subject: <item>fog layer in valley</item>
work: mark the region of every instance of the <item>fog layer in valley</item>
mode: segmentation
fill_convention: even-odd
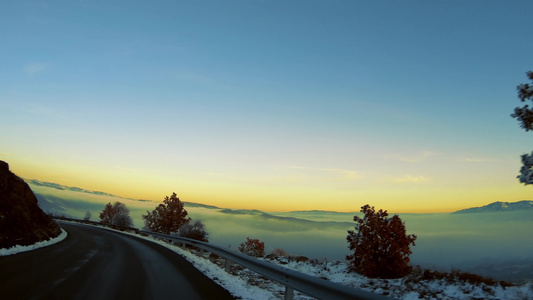
[[[444,269],[457,268],[508,280],[521,281],[525,279],[533,279],[533,255],[531,251],[533,247],[533,211],[528,211],[462,214],[441,213],[437,214],[398,214],[406,224],[407,232],[418,235],[411,259],[413,264]],[[192,219],[201,221],[205,224],[210,235],[209,242],[234,249],[248,237],[257,238],[264,242],[267,252],[280,247],[289,254],[306,256],[310,258],[343,260],[349,252],[346,241],[347,231],[354,228],[353,216],[360,213],[343,213],[318,211],[302,212],[265,212],[245,210],[235,210],[210,207],[186,203],[185,207]],[[106,195],[101,195],[65,190],[30,184],[31,189],[36,193],[40,205],[45,211],[80,218],[89,210],[93,213],[92,221],[96,221],[105,204],[111,202],[120,201],[128,207],[135,226],[141,229],[144,225],[141,215],[154,209],[160,202],[139,201]]]

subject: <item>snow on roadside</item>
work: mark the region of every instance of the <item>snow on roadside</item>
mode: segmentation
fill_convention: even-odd
[[[249,284],[240,277],[229,274],[208,259],[194,255],[194,254],[179,247],[158,239],[135,234],[122,232],[123,233],[142,238],[158,244],[171,250],[182,256],[194,265],[199,270],[209,278],[214,281],[227,290],[234,296],[241,299],[279,299],[272,292]]]
[[[244,280],[238,276],[236,276],[226,273],[224,269],[211,262],[210,260],[197,256],[190,252],[182,249],[177,246],[169,244],[165,241],[154,238],[136,234],[117,230],[108,227],[83,224],[77,222],[65,221],[60,221],[66,223],[71,223],[77,225],[92,226],[144,239],[156,243],[173,251],[180,255],[192,263],[195,267],[209,278],[214,281],[227,290],[234,296],[239,299],[248,299],[252,300],[265,299],[279,299],[279,297],[275,296],[272,291],[266,290],[256,286],[250,285]]]
[[[303,273],[330,281],[384,295],[388,295],[397,299],[412,300],[429,299],[433,300],[448,299],[466,300],[473,299],[499,299],[503,300],[526,299],[533,299],[533,282],[520,286],[503,287],[498,285],[490,286],[483,284],[476,285],[461,281],[449,282],[443,279],[423,280],[414,280],[408,277],[397,279],[373,279],[354,273],[347,272],[347,264],[339,261],[327,260],[320,261],[316,260],[297,262],[284,257],[279,257],[274,259],[262,258],[262,260],[272,263]],[[284,294],[284,287],[280,284],[267,279],[256,273],[245,268],[233,267],[233,271],[236,275],[227,273],[224,269],[210,260],[186,250],[155,238],[119,231],[105,227],[102,228],[119,232],[148,240],[163,246],[184,257],[209,278],[216,282],[238,299],[262,300],[271,299],[282,299]],[[301,300],[307,300],[312,298],[295,291],[294,299]]]
[[[44,241],[38,242],[34,244],[25,246],[17,245],[14,246],[9,248],[0,248],[0,256],[5,256],[17,254],[23,252],[34,250],[48,246],[58,243],[62,241],[67,237],[67,233],[65,230],[61,229],[61,233],[57,237]]]
[[[456,299],[460,300],[475,299],[499,299],[503,300],[526,299],[533,299],[533,287],[531,283],[520,286],[503,287],[499,286],[488,286],[484,284],[474,285],[467,282],[458,282],[451,283],[444,280],[423,280],[419,282],[409,282],[408,277],[400,279],[373,279],[354,273],[347,272],[347,264],[339,261],[322,261],[312,260],[304,262],[290,261],[286,258],[281,257],[274,259],[261,258],[262,260],[279,265],[303,273],[353,287],[400,299],[412,300],[427,299]],[[283,299],[284,287],[280,284],[264,278],[253,271],[243,268],[236,271],[237,276],[226,273],[224,269],[207,259],[176,246],[168,244],[167,242],[148,237],[142,237],[170,249],[183,256],[207,276],[225,288],[236,297],[242,299]],[[301,300],[314,299],[295,291],[294,299]],[[257,286],[249,285],[254,282]]]
[[[443,279],[423,280],[415,280],[409,276],[399,279],[372,279],[359,274],[347,271],[347,264],[339,261],[329,260],[318,261],[314,260],[303,262],[289,261],[287,258],[281,257],[273,259],[263,259],[266,261],[278,264],[290,269],[352,287],[361,289],[380,294],[388,295],[395,298],[402,299],[457,299],[461,300],[465,299],[497,299],[501,300],[512,299],[533,299],[533,287],[531,283],[520,286],[503,287],[499,285],[491,286],[484,284],[475,285],[470,283],[461,281],[449,282]]]

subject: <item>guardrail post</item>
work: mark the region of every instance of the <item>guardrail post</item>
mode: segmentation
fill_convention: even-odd
[[[229,273],[230,272],[231,264],[231,260],[227,258],[226,257],[225,268],[225,272]]]
[[[285,286],[285,295],[284,299],[287,300],[293,300],[294,291],[291,287],[287,286]]]

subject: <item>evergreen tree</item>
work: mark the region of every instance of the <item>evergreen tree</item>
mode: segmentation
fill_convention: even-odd
[[[376,213],[375,209],[367,204],[360,209],[364,214],[363,218],[354,215],[354,220],[356,223],[354,232],[349,229],[347,239],[349,245],[349,249],[355,251],[346,257],[349,262],[349,271],[353,271],[372,278],[397,278],[402,277],[410,273],[412,269],[409,265],[409,256],[411,253],[410,245],[415,245],[416,235],[406,235],[405,225],[397,214],[389,219],[387,211],[380,210]]]
[[[175,192],[170,197],[166,196],[162,204],[158,206],[151,212],[147,211],[147,215],[142,215],[143,220],[144,218],[146,228],[151,231],[158,232],[166,234],[177,233],[180,227],[190,222],[190,218],[187,217],[188,213],[184,208],[183,204],[177,196]]]

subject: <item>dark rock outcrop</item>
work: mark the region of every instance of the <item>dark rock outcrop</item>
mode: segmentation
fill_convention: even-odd
[[[9,166],[5,161],[0,161],[0,248],[8,248],[17,245],[30,245],[40,241],[48,240],[59,235],[61,231],[60,227],[47,215],[40,209],[36,197],[30,188],[24,181],[9,170]]]

